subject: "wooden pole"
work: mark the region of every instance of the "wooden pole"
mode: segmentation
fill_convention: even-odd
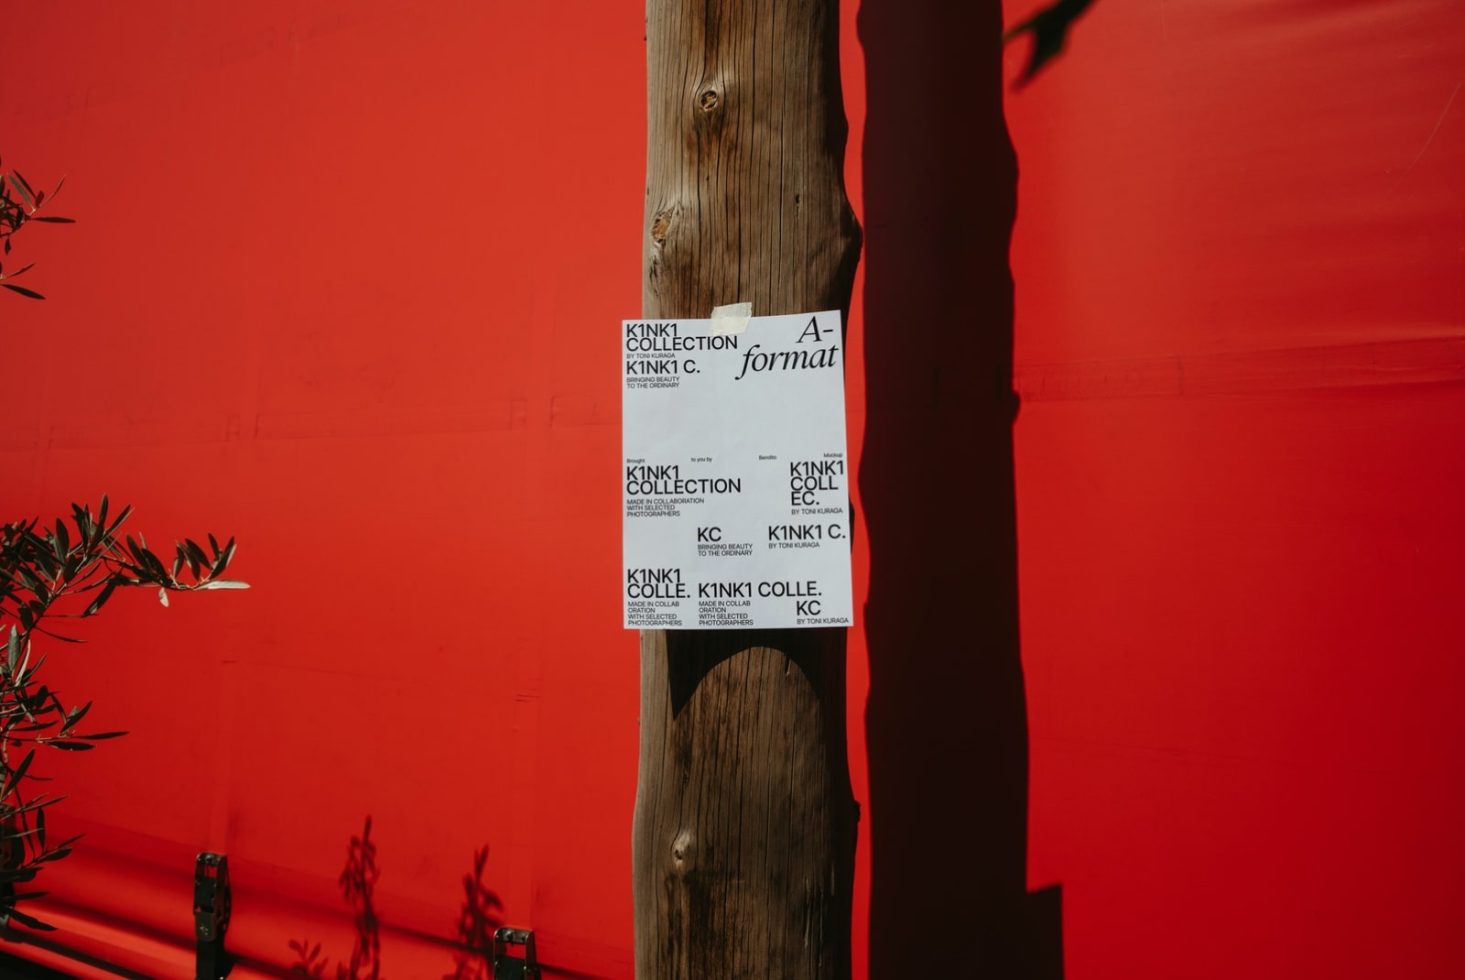
[[[850,902],[856,811],[849,784],[845,737],[845,631],[781,631],[644,631],[641,636],[641,746],[633,845],[637,976],[645,978],[833,978],[849,976]],[[648,0],[648,172],[645,216],[643,316],[648,319],[706,317],[715,305],[751,301],[756,316],[848,308],[861,238],[842,183],[846,127],[838,72],[838,0]]]

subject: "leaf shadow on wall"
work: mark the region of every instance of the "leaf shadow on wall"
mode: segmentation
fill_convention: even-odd
[[[338,885],[353,914],[354,941],[350,956],[337,965],[334,975],[340,980],[379,980],[381,973],[380,939],[381,925],[375,907],[374,897],[376,884],[380,877],[376,845],[371,839],[372,819],[368,814],[361,835],[351,837],[347,849],[347,861],[338,879]],[[289,945],[296,958],[291,973],[322,980],[328,975],[330,963],[329,957],[322,954],[321,944],[307,941],[290,941]]]
[[[334,976],[337,980],[382,980],[381,923],[375,904],[375,889],[381,875],[375,843],[371,840],[372,818],[367,815],[361,835],[353,835],[348,843],[346,863],[337,881],[343,898],[351,909],[355,938],[348,957],[342,957],[332,971],[330,953],[308,939],[288,942],[294,958],[289,973],[321,980]],[[491,980],[494,933],[502,924],[503,902],[485,883],[488,849],[486,844],[474,853],[472,869],[462,876],[463,895],[454,937],[452,972],[444,975],[444,980]]]
[[[1019,402],[1012,386],[1013,298],[1008,249],[1016,211],[1017,166],[1003,111],[1001,6],[997,1],[957,4],[941,0],[863,0],[858,20],[867,73],[867,118],[863,148],[866,244],[864,298],[867,419],[860,481],[871,557],[871,583],[865,617],[871,678],[867,715],[872,861],[870,975],[1051,979],[1063,975],[1060,896],[1056,886],[1030,896],[1026,887],[1028,763],[1027,709],[1018,624],[1016,521],[1012,432]]]

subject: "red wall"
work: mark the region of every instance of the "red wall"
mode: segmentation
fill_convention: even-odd
[[[1389,3],[1205,0],[1179,5],[1100,1],[1054,72],[1008,104],[1024,177],[1015,237],[1017,372],[1026,403],[1016,433],[1024,654],[1032,708],[1031,877],[1062,880],[1071,977],[1451,977],[1465,975],[1457,924],[1465,904],[1465,797],[1458,774],[1465,735],[1461,556],[1465,548],[1465,213],[1465,6],[1432,0]]]
[[[1005,103],[1019,170],[1012,249],[1016,429],[958,393],[984,429],[905,407],[933,377],[895,341],[907,308],[963,326],[932,390],[982,391],[962,366],[1002,362],[1003,300],[1002,143],[995,13],[869,0],[845,9],[850,192],[867,224],[868,257],[851,315],[851,445],[863,455],[855,584],[870,610],[851,638],[850,728],[856,793],[865,803],[856,891],[856,972],[886,975],[891,950],[961,952],[961,883],[934,884],[964,852],[1026,867],[1027,887],[1062,884],[1063,953],[1070,978],[1454,977],[1463,973],[1459,778],[1465,459],[1465,16],[1450,0],[1097,2],[1055,67]],[[59,651],[48,668],[66,698],[96,698],[97,724],[133,730],[99,752],[50,763],[68,793],[52,831],[87,830],[85,846],[48,874],[50,913],[74,948],[155,975],[189,976],[189,875],[197,849],[226,850],[237,882],[232,945],[256,972],[290,963],[289,938],[311,938],[337,959],[350,950],[350,917],[335,888],[349,838],[372,816],[387,975],[441,976],[473,848],[490,845],[488,882],[551,963],[595,977],[630,975],[629,824],[635,784],[636,647],[619,625],[618,318],[637,312],[644,141],[642,3],[275,3],[27,8],[9,11],[0,79],[0,151],[35,183],[68,177],[57,206],[79,224],[26,229],[18,240],[45,304],[0,296],[0,351],[13,393],[0,443],[0,513],[58,514],[71,499],[131,501],[154,539],[213,530],[240,537],[236,570],[254,589],[175,600],[120,595],[90,628],[91,648]],[[950,668],[994,663],[994,646],[937,654],[949,725],[910,729],[949,739],[989,730],[1007,741],[989,755],[903,750],[922,656],[891,641],[891,624],[919,610],[894,582],[914,557],[967,577],[928,639],[992,632],[1008,597],[1021,618],[1021,673]],[[1017,513],[956,541],[903,535],[926,500],[886,480],[907,433],[956,459],[941,506]],[[900,807],[922,784],[964,787],[924,810]],[[894,862],[919,829],[948,855]],[[983,214],[974,247],[953,218]],[[984,792],[1008,778],[1001,820]],[[978,129],[941,125],[954,103]],[[1015,529],[1017,563],[992,557]]]

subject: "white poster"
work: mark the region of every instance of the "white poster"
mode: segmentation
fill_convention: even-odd
[[[852,623],[848,482],[843,381],[844,354],[839,312],[751,318],[741,334],[721,334],[729,320],[623,321],[623,502],[625,628],[712,629],[848,626]]]

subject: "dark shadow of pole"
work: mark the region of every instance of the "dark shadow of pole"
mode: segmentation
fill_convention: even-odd
[[[1013,296],[1008,247],[1016,209],[1017,166],[1002,110],[1001,5],[995,0],[863,0],[858,22],[866,60],[868,113],[864,139],[866,270],[864,293],[867,421],[860,479],[871,552],[871,583],[866,615],[871,681],[867,716],[872,854],[871,977],[1050,977],[1052,957],[1033,951],[1026,888],[1028,757],[1027,711],[1019,642],[1012,426],[1018,403],[1012,388]]]

